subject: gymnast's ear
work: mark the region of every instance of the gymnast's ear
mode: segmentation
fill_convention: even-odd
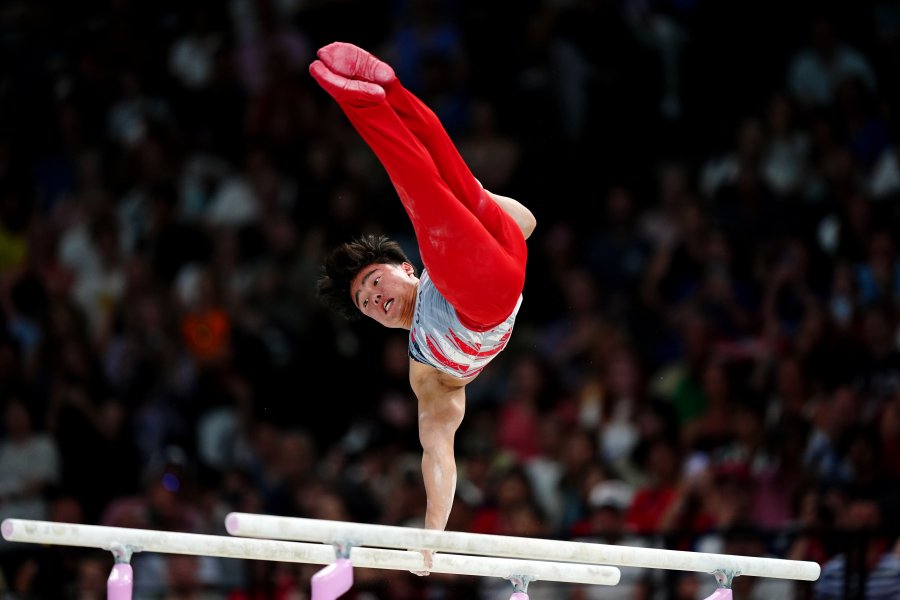
[[[407,262],[402,262],[401,267],[407,275],[416,276],[416,269],[411,263]]]

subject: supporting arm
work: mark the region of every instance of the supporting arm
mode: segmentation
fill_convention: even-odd
[[[462,421],[465,410],[465,391],[463,386],[453,387],[443,381],[440,373],[431,367],[412,362],[410,375],[413,389],[418,399],[419,436],[423,449],[422,471],[427,500],[425,528],[443,530],[448,521],[455,494],[457,476],[454,449],[455,434]]]

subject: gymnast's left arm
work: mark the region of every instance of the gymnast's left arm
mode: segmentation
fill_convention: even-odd
[[[521,230],[527,240],[536,227],[536,219],[531,211],[519,202],[517,200],[485,190],[486,193],[514,220]]]

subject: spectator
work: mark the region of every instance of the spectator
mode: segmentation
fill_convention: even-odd
[[[712,361],[704,370],[702,377],[702,413],[682,424],[682,445],[690,451],[697,451],[712,454],[732,442],[734,433],[734,422],[735,402],[729,375],[724,365]]]
[[[234,57],[241,83],[251,95],[257,94],[270,79],[272,61],[278,61],[279,66],[283,64],[290,72],[299,73],[306,67],[312,58],[312,49],[304,32],[294,27],[290,21],[277,13],[273,2],[265,0],[258,2],[236,2],[232,4],[230,14],[235,42]]]
[[[601,459],[606,463],[615,466],[625,461],[639,441],[638,417],[645,401],[641,368],[635,352],[626,346],[611,351],[603,362],[604,366],[599,376],[587,378],[580,391],[579,420],[581,427],[597,431]]]
[[[635,534],[644,536],[651,535],[660,530],[664,519],[675,499],[680,479],[680,469],[681,463],[677,445],[670,440],[660,437],[646,442],[642,450],[644,458],[642,462],[646,483],[636,489],[634,497],[625,516],[626,526]]]
[[[497,107],[487,99],[473,101],[469,130],[460,139],[459,152],[474,174],[486,189],[495,190],[506,195],[517,182],[518,171],[521,166],[523,149],[518,140],[505,132],[500,123]]]
[[[92,336],[104,336],[108,334],[115,311],[124,294],[125,278],[123,258],[120,247],[119,228],[109,213],[100,216],[91,226],[91,245],[97,257],[96,269],[84,269],[79,272],[74,283],[73,296],[88,320]]]
[[[90,555],[82,558],[79,562],[72,597],[78,600],[96,600],[102,598],[107,591],[106,581],[109,575],[111,559],[104,555]]]
[[[772,557],[767,547],[762,533],[749,529],[734,528],[726,533],[720,543],[701,546],[706,551],[748,556],[767,557]],[[783,579],[751,577],[735,577],[733,581],[733,592],[741,597],[753,600],[764,600],[778,598],[788,598],[795,597],[795,582]],[[705,582],[696,596],[697,600],[707,597],[715,591],[715,587],[709,582]]]
[[[871,534],[866,542],[859,547],[840,552],[823,565],[820,577],[816,583],[814,598],[818,600],[836,600],[845,596],[847,581],[858,563],[867,573],[865,578],[855,577],[856,585],[851,583],[849,587],[851,594],[857,594],[869,600],[886,600],[896,596],[900,588],[900,558],[894,550],[895,537],[880,535],[876,533],[882,521],[881,512],[877,504],[868,499],[852,499],[840,514],[839,525],[840,529],[847,533],[865,531]],[[856,556],[855,552],[860,552],[861,556]]]
[[[590,491],[588,499],[588,516],[581,522],[576,524],[572,533],[577,541],[639,547],[647,547],[648,539],[630,534],[625,526],[624,515],[631,505],[633,490],[624,482],[617,480],[608,480],[595,485]],[[605,598],[616,600],[635,600],[650,596],[656,585],[660,584],[659,578],[651,570],[631,567],[620,567],[621,575],[619,583],[611,590],[601,588],[597,586],[586,586],[576,589],[572,596],[573,600],[587,600]]]
[[[211,84],[215,67],[215,57],[224,41],[222,31],[215,28],[210,9],[206,7],[196,7],[189,17],[189,24],[184,33],[173,42],[169,55],[168,66],[171,73],[181,85],[190,90],[202,90]]]
[[[812,24],[808,45],[793,55],[789,62],[787,80],[787,85],[793,97],[804,107],[826,106],[833,103],[837,87],[849,77],[858,77],[869,90],[874,90],[876,85],[875,73],[869,61],[862,53],[842,40],[837,32],[833,23],[825,17],[817,17]]]
[[[497,433],[498,450],[511,453],[517,463],[524,464],[537,457],[539,450],[539,424],[543,416],[553,404],[554,399],[551,395],[553,388],[549,376],[550,370],[538,356],[525,355],[516,359],[510,376],[511,384],[500,408],[498,419],[499,429]]]
[[[868,182],[868,192],[876,199],[880,200],[896,198],[900,190],[900,160],[898,152],[897,136],[895,132],[893,143],[882,150],[871,170]]]
[[[847,147],[856,163],[863,173],[867,173],[886,149],[890,147],[891,137],[888,122],[880,115],[880,109],[875,102],[877,98],[859,77],[850,77],[843,80],[837,88],[835,100],[841,114],[841,129],[847,140]]]
[[[145,83],[136,71],[128,71],[121,74],[119,84],[120,89],[117,101],[110,107],[107,126],[109,137],[124,150],[136,151],[152,136],[153,132],[161,128],[166,131],[174,125],[171,107],[166,98],[146,92]]]
[[[445,0],[408,0],[396,4],[397,28],[386,40],[385,60],[395,68],[397,75],[413,93],[421,97],[427,105],[436,107],[435,112],[451,134],[455,134],[462,122],[441,110],[442,103],[432,95],[436,90],[428,86],[429,62],[434,66],[440,65],[446,69],[447,82],[453,90],[465,75],[466,59],[462,34],[453,14],[453,3]]]
[[[859,299],[862,307],[867,308],[877,304],[890,305],[897,305],[900,301],[900,260],[892,233],[883,229],[871,232],[867,245],[867,252],[866,259],[857,265],[857,284],[859,291]]]
[[[586,260],[594,274],[611,296],[610,303],[614,306],[613,310],[624,312],[625,308],[622,306],[637,287],[649,257],[650,249],[645,240],[641,238],[637,228],[638,213],[636,203],[630,190],[623,186],[616,186],[607,193],[605,204],[605,217],[601,226],[586,242],[587,250]]]
[[[776,194],[783,198],[793,198],[799,195],[805,184],[808,176],[811,147],[810,136],[800,124],[795,104],[786,93],[779,92],[772,97],[767,108],[766,122],[767,138],[763,152],[761,166],[765,182]]]
[[[883,450],[882,457],[885,461],[885,471],[891,479],[896,480],[900,479],[900,455],[897,451],[900,447],[900,393],[895,392],[891,399],[886,403],[878,421],[880,425],[879,429],[880,443]]]
[[[4,434],[0,448],[0,516],[35,519],[46,519],[48,508],[47,498],[51,489],[60,483],[60,457],[56,441],[50,436],[34,427],[29,409],[22,397],[13,396],[6,401],[4,407]]]
[[[511,532],[522,525],[520,518],[532,518],[533,508],[526,512],[519,512],[520,506],[536,506],[530,482],[525,472],[516,466],[495,473],[492,489],[481,508],[475,511],[470,528],[471,532],[505,535],[517,535]]]
[[[834,391],[829,398],[819,403],[816,409],[814,428],[810,435],[804,454],[804,464],[810,469],[826,484],[847,483],[851,476],[847,466],[841,459],[842,451],[841,444],[846,434],[859,420],[856,405],[859,396],[849,387],[843,387]]]
[[[580,268],[572,270],[565,274],[562,283],[565,302],[565,312],[544,327],[538,343],[538,352],[550,365],[559,370],[566,381],[583,377],[589,361],[591,347],[595,338],[601,335],[605,325],[600,308],[601,294],[599,283],[587,270]]]
[[[897,324],[892,310],[874,306],[863,315],[861,336],[862,346],[859,350],[864,358],[857,367],[853,384],[861,393],[865,400],[859,408],[860,416],[867,421],[879,412],[883,403],[900,389],[900,353],[892,336],[896,336]]]

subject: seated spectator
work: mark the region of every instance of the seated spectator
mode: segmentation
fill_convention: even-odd
[[[607,193],[604,204],[605,214],[596,232],[590,235],[586,241],[587,251],[587,264],[612,297],[611,301],[621,304],[636,290],[650,254],[651,247],[638,230],[638,208],[632,191],[624,186],[616,186]],[[618,307],[621,311],[625,307]]]
[[[518,467],[511,467],[497,474],[492,489],[483,505],[475,511],[469,530],[475,533],[484,533],[504,535],[514,535],[509,532],[517,527],[517,517],[523,516],[517,511],[521,505],[528,505],[537,506],[530,482],[524,470]]]
[[[787,85],[793,97],[804,107],[827,106],[833,102],[836,89],[840,83],[850,76],[858,77],[868,89],[874,89],[876,85],[875,73],[869,61],[860,51],[841,40],[833,23],[822,16],[813,21],[809,43],[791,57],[788,67]]]
[[[795,104],[786,93],[779,92],[772,97],[767,108],[767,138],[761,159],[762,175],[769,188],[781,198],[796,197],[801,191],[809,174],[811,145],[810,136],[801,125],[797,117]]]
[[[608,480],[595,485],[591,490],[588,499],[588,516],[575,525],[572,532],[573,538],[577,541],[628,546],[645,547],[649,544],[646,538],[633,535],[626,528],[624,517],[631,504],[633,493],[631,486],[619,480]],[[655,584],[659,584],[662,571],[631,567],[620,567],[621,575],[619,583],[612,588],[601,586],[591,586],[577,587],[573,594],[572,600],[634,600],[648,596]]]
[[[98,550],[97,554],[87,554],[78,560],[75,580],[71,596],[76,600],[99,600],[107,596],[107,581],[113,562],[112,557],[105,553],[101,554]]]
[[[879,425],[880,442],[883,449],[882,457],[885,462],[885,475],[895,480],[900,480],[900,392],[895,392],[890,401],[885,404],[878,421]]]
[[[512,366],[509,389],[499,409],[497,439],[499,450],[510,453],[518,463],[525,463],[536,457],[539,452],[539,425],[544,415],[552,406],[554,399],[550,394],[555,390],[550,379],[551,370],[538,355],[527,354],[518,358]]]
[[[28,407],[20,396],[7,399],[4,409],[3,437],[0,441],[0,518],[46,519],[48,507],[47,495],[58,482],[60,475],[60,458],[55,440],[34,427]],[[9,548],[9,542],[0,542],[0,548]]]
[[[771,553],[767,547],[762,533],[750,528],[737,528],[727,531],[718,543],[698,546],[698,551],[768,558],[779,558]],[[782,599],[787,600],[796,597],[796,582],[784,579],[738,576],[733,579],[732,589],[735,596],[745,600],[767,600]],[[705,599],[714,592],[717,586],[711,577],[701,581],[701,585],[696,598],[698,600]]]
[[[900,196],[900,146],[897,142],[898,136],[895,134],[893,143],[882,151],[876,160],[869,174],[867,184],[867,190],[875,200],[888,200]]]
[[[702,384],[702,396],[703,408],[701,413],[683,424],[681,434],[683,448],[712,454],[732,442],[735,431],[734,417],[735,401],[731,377],[725,365],[711,361],[704,370]]]
[[[852,597],[862,597],[868,600],[892,600],[900,595],[900,553],[896,552],[896,536],[890,537],[878,531],[883,521],[881,511],[877,503],[866,499],[852,499],[838,517],[838,528],[846,534],[855,533],[864,533],[866,542],[862,547],[847,547],[825,563],[818,581],[814,585],[814,600],[838,600],[846,597],[847,585],[846,578],[852,577],[849,589]],[[855,572],[858,565],[862,565],[864,573]]]
[[[804,466],[825,484],[847,483],[852,476],[846,463],[842,460],[841,445],[845,435],[859,420],[858,404],[860,399],[853,389],[845,386],[834,391],[829,398],[818,403],[813,421],[813,429],[810,433],[803,455]]]
[[[520,143],[513,137],[500,130],[498,123],[497,107],[488,100],[482,99],[473,103],[468,133],[461,138],[458,146],[461,155],[485,189],[495,190],[499,193],[505,193],[514,183],[522,159],[523,149]]]
[[[641,449],[644,455],[642,463],[647,482],[636,489],[632,502],[625,515],[625,522],[629,530],[639,535],[652,535],[659,531],[663,520],[676,496],[681,476],[681,464],[677,445],[671,441],[661,437],[646,442],[645,446]]]
[[[886,149],[891,146],[891,134],[888,122],[882,116],[877,97],[858,76],[849,76],[841,81],[835,92],[835,100],[840,116],[842,128],[846,137],[846,146],[861,172],[868,172]]]
[[[900,255],[897,250],[892,231],[885,229],[881,229],[871,232],[868,241],[866,258],[858,264],[856,270],[860,304],[864,309],[880,303],[885,304],[896,304],[900,299]]]

